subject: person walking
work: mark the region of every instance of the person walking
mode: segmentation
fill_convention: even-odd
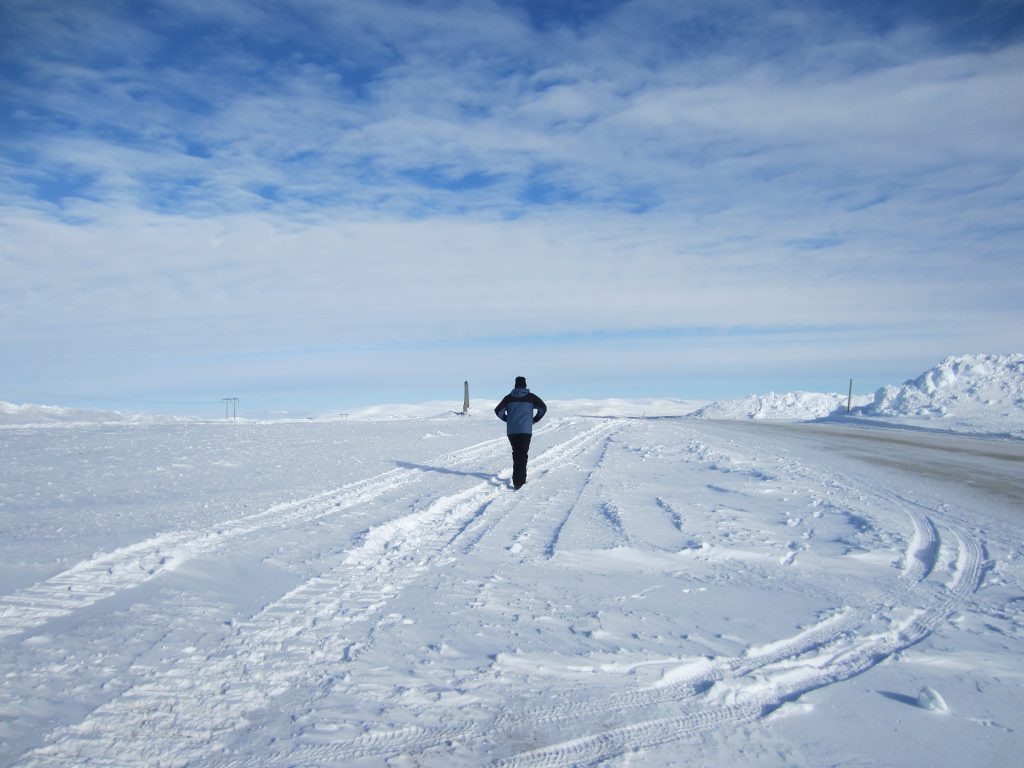
[[[513,462],[512,485],[517,490],[526,482],[528,454],[532,435],[532,426],[541,420],[547,411],[547,407],[543,400],[528,390],[525,377],[519,375],[515,380],[515,386],[494,409],[496,416],[507,423],[507,435],[512,448]]]

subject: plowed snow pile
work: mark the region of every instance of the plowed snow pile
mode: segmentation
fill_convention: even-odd
[[[694,418],[723,419],[750,419],[806,421],[826,417],[841,409],[845,409],[847,402],[847,396],[808,392],[797,392],[782,394],[752,395],[740,399],[715,402],[693,413]],[[863,404],[864,398],[859,398],[855,404]]]
[[[853,417],[869,417],[874,421],[984,435],[1004,435],[1024,438],[1024,354],[1005,355],[969,355],[947,358],[933,368],[899,386],[887,385],[873,395],[853,397]],[[781,394],[753,395],[744,398],[715,402],[694,412],[693,418],[718,419],[811,421],[831,417],[846,418],[847,395],[806,392]]]
[[[1002,434],[1024,437],[1024,354],[1006,355],[969,355],[947,358],[917,378],[896,386],[889,385],[877,390],[874,401],[861,410],[863,415],[905,422],[912,420],[942,421],[937,426],[963,432]]]

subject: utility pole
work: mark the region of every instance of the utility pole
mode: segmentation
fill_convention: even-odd
[[[225,419],[229,419],[229,408],[230,410],[232,420],[237,420],[237,404],[240,398],[236,397],[231,397],[229,398],[223,398],[225,405]]]
[[[847,409],[847,413],[851,413],[852,403],[853,384],[853,380],[851,377],[849,384],[849,391]]]
[[[464,381],[464,399],[462,415],[466,415],[470,407],[469,392],[469,385],[468,381]]]

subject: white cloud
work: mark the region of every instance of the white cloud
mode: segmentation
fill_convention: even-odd
[[[520,339],[504,347],[529,362],[536,347],[549,370],[615,377],[615,365],[628,365],[638,379],[674,375],[701,362],[732,372],[735,361],[834,359],[837,341],[852,332],[843,356],[895,357],[893,336],[931,356],[1019,347],[1019,225],[1024,107],[1006,94],[1024,92],[1024,45],[943,46],[921,19],[875,34],[848,18],[796,9],[759,16],[740,2],[709,12],[682,4],[638,3],[580,23],[531,27],[526,12],[494,4],[404,5],[370,3],[293,3],[276,13],[247,2],[205,4],[172,2],[157,16],[119,16],[53,4],[21,5],[15,17],[20,42],[7,50],[7,100],[15,107],[0,159],[5,174],[0,296],[9,318],[0,340],[26,381],[57,371],[124,370],[132,357],[149,359],[156,379],[210,367],[228,338],[240,356],[230,370],[276,379],[283,359],[300,361],[283,378],[315,375],[339,349],[371,371],[450,366],[477,339]],[[497,365],[502,356],[476,352],[481,364]]]

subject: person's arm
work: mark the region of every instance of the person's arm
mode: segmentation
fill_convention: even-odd
[[[537,412],[533,418],[533,423],[536,424],[543,418],[547,411],[547,407],[543,400],[537,396],[531,393],[532,399],[532,403],[537,410]]]
[[[507,407],[510,396],[506,395],[499,404],[495,407],[494,411],[497,417],[503,421],[507,422]]]

